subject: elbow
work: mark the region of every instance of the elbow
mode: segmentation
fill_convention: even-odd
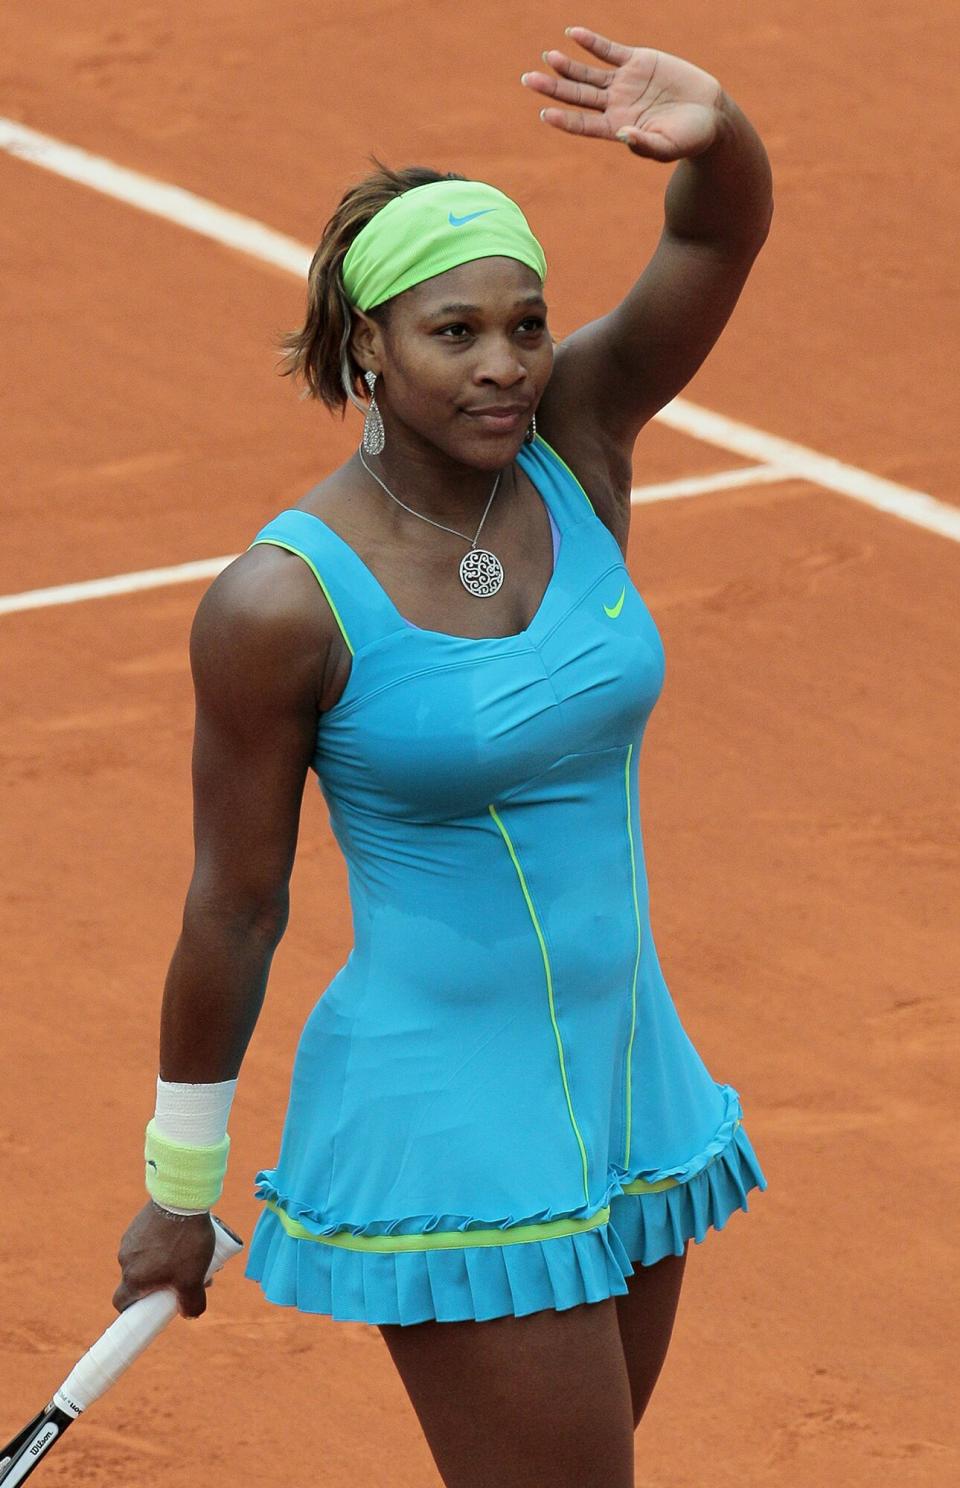
[[[239,893],[200,887],[194,883],[189,890],[183,912],[183,929],[186,934],[215,930],[235,941],[260,944],[266,951],[272,951],[279,943],[285,932],[289,918],[289,892],[286,885],[269,891]]]
[[[285,893],[278,901],[259,905],[250,922],[251,933],[266,944],[272,949],[278,945],[284,934],[289,920],[289,895]]]

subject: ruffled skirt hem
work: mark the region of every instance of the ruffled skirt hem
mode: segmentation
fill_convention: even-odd
[[[609,1222],[578,1233],[516,1243],[388,1252],[359,1251],[289,1235],[273,1210],[262,1212],[252,1238],[246,1271],[273,1304],[329,1316],[338,1321],[407,1325],[428,1321],[483,1321],[506,1315],[523,1316],[544,1309],[561,1310],[627,1293],[626,1278],[634,1273],[635,1264],[650,1265],[670,1254],[681,1255],[687,1241],[701,1242],[710,1228],[721,1230],[734,1209],[748,1210],[747,1195],[753,1188],[766,1189],[767,1182],[744,1129],[738,1124],[728,1145],[692,1178],[656,1193],[620,1194],[611,1199]]]

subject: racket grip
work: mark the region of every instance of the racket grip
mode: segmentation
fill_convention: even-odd
[[[168,1324],[178,1311],[176,1294],[171,1288],[164,1288],[147,1294],[126,1308],[81,1358],[52,1398],[56,1406],[75,1417],[96,1401],[140,1355]],[[243,1248],[243,1242],[221,1221],[212,1215],[216,1236],[216,1241],[212,1259],[206,1274],[207,1281],[233,1256]]]

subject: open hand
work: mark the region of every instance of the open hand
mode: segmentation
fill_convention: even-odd
[[[544,122],[570,133],[626,142],[634,153],[665,162],[696,156],[709,148],[717,134],[722,87],[710,74],[676,56],[648,48],[624,46],[583,27],[569,27],[566,32],[578,45],[612,67],[602,69],[572,59],[557,49],[542,54],[556,75],[534,71],[521,75],[525,87],[576,107],[572,110],[549,106],[540,112]]]

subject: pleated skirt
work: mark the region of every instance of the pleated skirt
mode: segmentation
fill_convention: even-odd
[[[669,1255],[681,1255],[688,1240],[700,1244],[710,1229],[721,1231],[736,1208],[747,1212],[749,1191],[766,1189],[767,1182],[742,1123],[729,1142],[696,1176],[659,1192],[617,1195],[611,1199],[609,1221],[578,1233],[512,1243],[370,1252],[288,1234],[275,1210],[263,1210],[252,1237],[246,1275],[259,1283],[269,1302],[342,1321],[406,1325],[429,1321],[482,1321],[508,1315],[523,1316],[545,1309],[562,1310],[624,1294],[637,1265],[649,1266]]]

